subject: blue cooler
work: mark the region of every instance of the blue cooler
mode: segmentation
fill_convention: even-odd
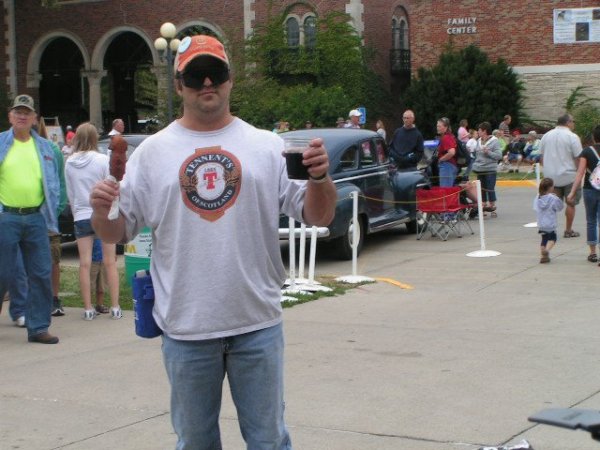
[[[162,330],[158,326],[154,320],[152,312],[154,304],[154,291],[151,277],[148,270],[138,270],[132,278],[132,284],[134,311],[135,331],[138,336],[145,338],[153,338],[162,334]]]

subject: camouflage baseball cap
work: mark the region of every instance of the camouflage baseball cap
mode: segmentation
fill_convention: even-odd
[[[19,95],[15,97],[13,105],[11,109],[14,109],[18,107],[25,107],[33,111],[35,111],[34,105],[34,101],[32,97],[28,95]]]

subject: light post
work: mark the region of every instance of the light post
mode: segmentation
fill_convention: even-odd
[[[155,49],[158,50],[160,55],[166,57],[167,85],[167,90],[168,122],[171,123],[173,116],[173,66],[174,54],[177,50],[181,41],[175,38],[176,34],[176,26],[169,22],[164,22],[160,28],[160,33],[161,37],[157,38],[154,42]]]

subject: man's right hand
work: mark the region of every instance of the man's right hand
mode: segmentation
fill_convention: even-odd
[[[90,194],[90,203],[93,209],[95,215],[99,218],[106,219],[110,210],[113,200],[119,196],[119,184],[108,180],[102,180],[95,185]]]

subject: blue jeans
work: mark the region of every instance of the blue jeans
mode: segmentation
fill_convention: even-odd
[[[455,185],[456,178],[458,169],[455,165],[446,161],[443,161],[438,164],[439,172],[439,187],[451,187]]]
[[[482,202],[490,202],[495,203],[497,199],[496,197],[495,188],[497,175],[494,169],[489,172],[483,173],[477,173],[477,179],[481,182],[482,198]]]
[[[27,277],[21,253],[19,249],[13,276],[7,288],[10,296],[9,314],[12,320],[16,320],[20,317],[25,316],[27,301],[27,296],[28,288]],[[0,300],[4,297],[6,291],[2,290],[0,293]]]
[[[0,216],[0,280],[0,292],[5,292],[11,285],[15,276],[15,262],[18,258],[19,250],[22,256],[28,287],[25,305],[25,316],[29,336],[33,336],[47,331],[50,325],[52,297],[51,274],[51,258],[46,223],[41,213],[22,215],[4,212]]]
[[[600,222],[600,191],[592,188],[593,189],[583,189],[583,196],[586,213],[587,231],[587,245],[598,245],[598,225]]]
[[[188,341],[176,340],[163,335],[163,351],[164,363],[171,386],[171,418],[174,429],[178,437],[177,450],[222,450],[218,420],[221,407],[222,389],[225,374],[227,374],[233,400],[237,410],[240,428],[248,450],[291,450],[292,446],[284,420],[283,377],[283,352],[284,344],[282,324],[242,335],[202,341]]]

